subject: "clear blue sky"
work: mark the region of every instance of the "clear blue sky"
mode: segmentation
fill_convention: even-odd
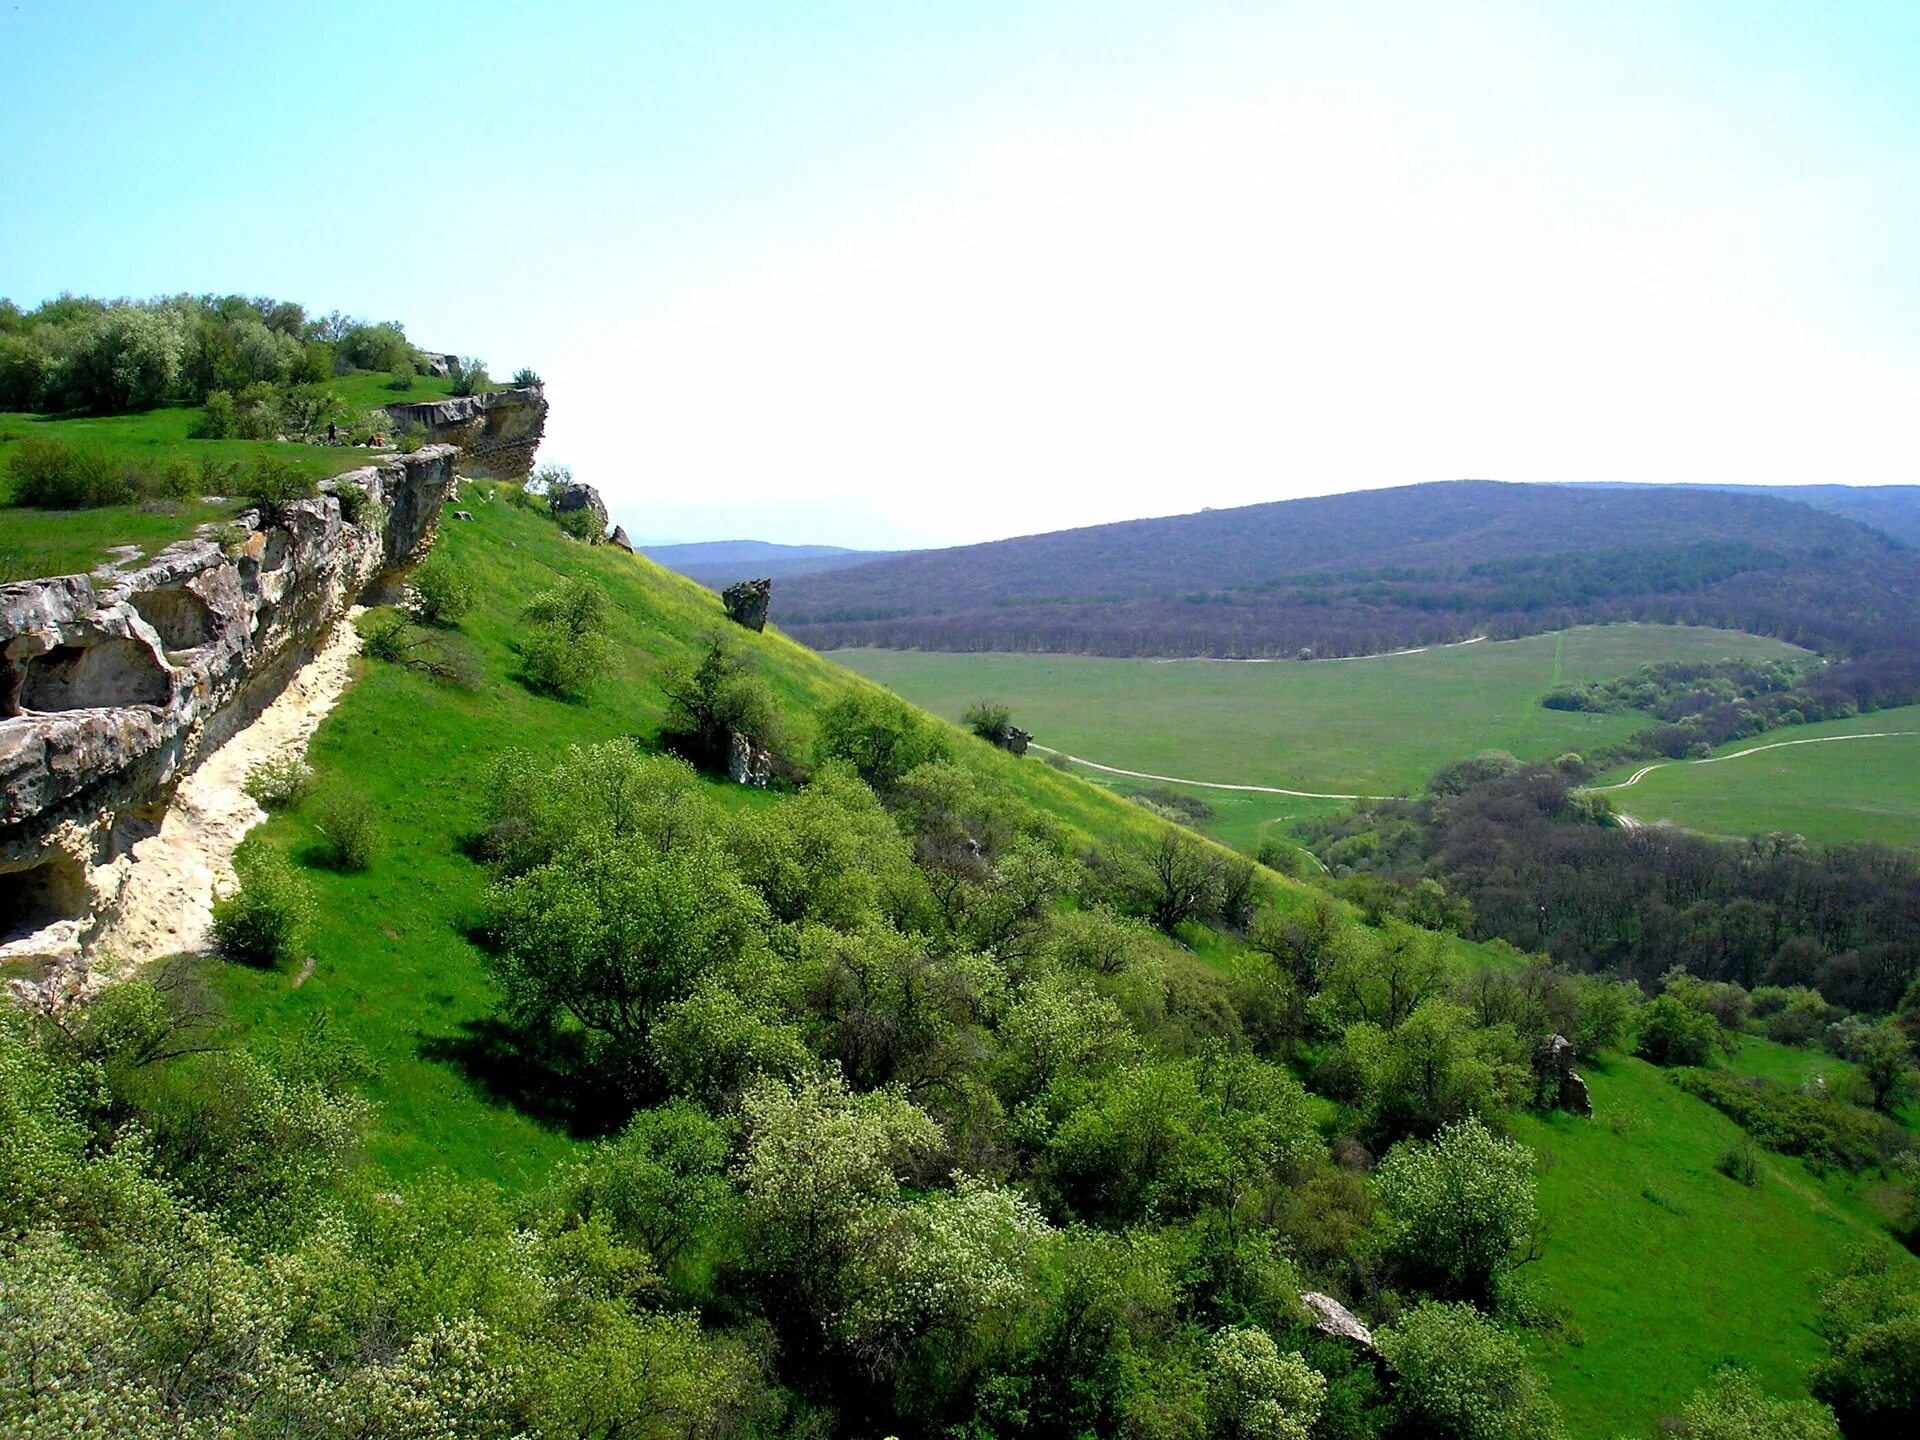
[[[1536,480],[1920,482],[1920,3],[1691,4],[873,3],[118,5],[0,0],[0,291],[27,305],[62,290],[113,295],[232,289],[405,322],[417,341],[543,372],[555,406],[549,453],[601,487],[637,536],[891,543],[913,534],[948,540],[1465,474]]]

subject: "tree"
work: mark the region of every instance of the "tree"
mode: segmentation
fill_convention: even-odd
[[[1814,1396],[1832,1408],[1848,1440],[1897,1440],[1911,1434],[1915,1415],[1920,1415],[1920,1286],[1911,1267],[1886,1248],[1862,1248],[1854,1253],[1845,1271],[1829,1280],[1821,1296],[1815,1325],[1828,1346],[1828,1358],[1812,1367],[1808,1385]]]
[[[706,768],[725,767],[733,734],[739,734],[758,745],[771,746],[777,734],[777,711],[770,686],[755,673],[755,656],[739,649],[725,636],[717,632],[708,634],[694,655],[675,658],[663,670],[659,681],[671,708],[663,741]]]
[[[839,759],[851,764],[863,780],[885,796],[902,777],[919,765],[948,758],[947,746],[937,729],[918,713],[882,690],[863,688],[840,697],[820,717],[817,752],[822,760]]]
[[[1831,1409],[1817,1401],[1773,1399],[1764,1393],[1750,1373],[1731,1366],[1716,1371],[1708,1386],[1694,1393],[1681,1412],[1679,1427],[1672,1432],[1680,1440],[1839,1440],[1840,1435]]]
[[[1267,1332],[1253,1327],[1229,1327],[1215,1332],[1207,1345],[1208,1377],[1206,1399],[1207,1434],[1210,1440],[1308,1440],[1325,1399],[1328,1383],[1296,1352],[1283,1355]]]
[[[978,737],[996,745],[1004,745],[1013,728],[1010,708],[1004,704],[984,699],[975,702],[966,709],[962,717],[963,724]]]
[[[531,628],[519,645],[524,676],[534,689],[563,697],[583,699],[589,695],[611,659],[611,648],[606,638],[608,607],[603,590],[583,580],[570,579],[532,599],[521,614]]]
[[[1406,1141],[1394,1147],[1381,1163],[1373,1179],[1387,1252],[1412,1276],[1446,1298],[1489,1300],[1533,1232],[1535,1222],[1534,1157],[1525,1147],[1493,1135],[1476,1117],[1444,1129],[1432,1142]]]
[[[765,906],[714,849],[692,846],[662,853],[643,846],[614,847],[589,841],[565,849],[555,860],[494,885],[489,897],[498,948],[489,963],[511,1012],[522,1021],[544,1026],[563,1013],[611,1043],[623,1061],[640,1063],[653,1022],[666,1006],[688,994],[702,975],[733,962],[762,941]]]
[[[1722,1030],[1714,1017],[1681,996],[1668,990],[1641,1009],[1636,1053],[1655,1064],[1667,1066],[1703,1064],[1722,1044]]]
[[[749,1240],[743,1254],[748,1266],[774,1281],[770,1294],[790,1302],[789,1321],[825,1322],[851,1252],[878,1211],[899,1202],[901,1173],[936,1148],[942,1134],[934,1121],[895,1090],[854,1095],[837,1073],[827,1072],[790,1081],[762,1080],[749,1089],[740,1103],[744,1130],[742,1157],[736,1167]]]
[[[1854,1057],[1874,1110],[1885,1113],[1899,1103],[1913,1086],[1915,1075],[1913,1064],[1914,1046],[1896,1020],[1885,1019],[1866,1030],[1856,1041]]]
[[[443,552],[436,550],[410,576],[414,612],[425,624],[455,625],[471,608],[474,596],[472,577]]]
[[[1447,1440],[1564,1440],[1565,1430],[1541,1378],[1529,1367],[1522,1344],[1510,1332],[1465,1304],[1423,1301],[1394,1325],[1375,1334],[1380,1352],[1399,1373],[1391,1401],[1408,1434]]]

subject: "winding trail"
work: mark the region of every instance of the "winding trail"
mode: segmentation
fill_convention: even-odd
[[[1315,792],[1260,785],[1211,782],[1120,768],[1089,760],[1037,743],[1031,743],[1029,748],[1060,756],[1069,762],[1090,769],[1123,777],[1178,784],[1224,791],[1270,794],[1290,797],[1349,801],[1390,799],[1395,797],[1379,795]]]
[[[1595,792],[1606,792],[1622,790],[1635,786],[1646,776],[1654,771],[1673,765],[1709,765],[1782,748],[1849,741],[1920,736],[1920,731],[1867,732],[1779,741],[1717,756],[1712,756],[1694,760],[1667,761],[1657,762],[1641,767],[1625,780],[1609,785],[1584,787]]]

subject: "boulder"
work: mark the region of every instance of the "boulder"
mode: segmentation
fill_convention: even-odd
[[[762,578],[737,583],[724,590],[721,597],[729,619],[755,632],[764,631],[770,601],[771,579]]]
[[[630,554],[636,553],[636,550],[623,526],[616,525],[609,538],[609,543],[618,548]]]
[[[592,486],[583,482],[569,480],[557,486],[550,496],[551,509],[557,514],[585,512],[593,517],[595,525],[591,539],[598,544],[605,536],[609,519],[607,508],[597,490]]]
[[[1536,1049],[1532,1058],[1536,1084],[1536,1104],[1590,1117],[1592,1112],[1590,1097],[1584,1081],[1573,1069],[1577,1049],[1566,1037],[1556,1034],[1543,1041]]]
[[[1033,737],[1031,733],[1017,726],[1010,725],[999,742],[1002,748],[1017,756],[1024,756]]]
[[[1339,1302],[1328,1295],[1316,1292],[1301,1292],[1300,1301],[1312,1317],[1313,1328],[1322,1333],[1351,1342],[1372,1352],[1376,1346],[1370,1330]]]
[[[734,783],[760,787],[766,786],[771,778],[773,758],[771,752],[755,743],[742,732],[729,732],[728,753],[728,776]]]

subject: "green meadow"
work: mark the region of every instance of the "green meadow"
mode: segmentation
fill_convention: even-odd
[[[1785,830],[1819,842],[1877,841],[1902,846],[1920,846],[1920,706],[1868,713],[1843,720],[1792,728],[1723,746],[1709,763],[1674,762],[1651,770],[1630,787],[1618,788],[1639,766],[1610,775],[1603,787],[1618,810],[1645,822],[1663,821],[1708,834],[1737,836]],[[1835,739],[1846,736],[1868,736],[1904,731],[1881,738]]]
[[[1040,743],[1107,766],[1190,780],[1336,794],[1391,795],[1416,791],[1443,765],[1495,747],[1532,761],[1622,741],[1649,722],[1640,715],[1597,715],[1545,710],[1538,700],[1557,684],[1617,676],[1652,661],[1776,657],[1800,652],[1778,641],[1713,629],[1627,624],[1351,660],[1247,662],[848,650],[831,657],[953,721],[977,698],[1001,700]],[[1247,846],[1275,824],[1340,808],[1342,801],[1195,789],[1220,815],[1208,828],[1227,843]],[[1145,783],[1088,770],[1089,777],[1129,789]]]
[[[1749,1368],[1773,1394],[1804,1393],[1804,1369],[1825,1352],[1810,1323],[1820,1271],[1840,1268],[1853,1246],[1890,1243],[1873,1200],[1877,1177],[1817,1176],[1797,1159],[1760,1151],[1758,1182],[1749,1189],[1717,1171],[1715,1161],[1741,1138],[1739,1126],[1641,1060],[1612,1055],[1583,1065],[1596,1110],[1591,1121],[1565,1115],[1516,1114],[1511,1129],[1538,1157],[1539,1205],[1547,1236],[1539,1261],[1522,1272],[1561,1321],[1534,1342],[1573,1436],[1583,1440],[1652,1433],[1659,1418],[1677,1411],[1705,1373],[1728,1361]],[[1738,1074],[1834,1063],[1806,1052],[1752,1040],[1727,1067]]]
[[[66,511],[11,507],[10,458],[23,439],[35,435],[99,451],[121,465],[162,465],[176,456],[244,470],[267,453],[289,461],[303,474],[319,479],[370,464],[379,457],[365,449],[231,439],[207,440],[189,438],[204,411],[198,406],[168,405],[144,412],[109,416],[46,416],[0,411],[0,580],[87,571],[105,559],[108,547],[131,543],[149,555],[190,533],[199,522],[226,518],[239,506],[162,502]],[[330,386],[352,412],[360,412],[389,404],[443,398],[451,392],[448,379],[417,376],[405,392],[391,390],[384,374],[356,374],[337,378]]]

